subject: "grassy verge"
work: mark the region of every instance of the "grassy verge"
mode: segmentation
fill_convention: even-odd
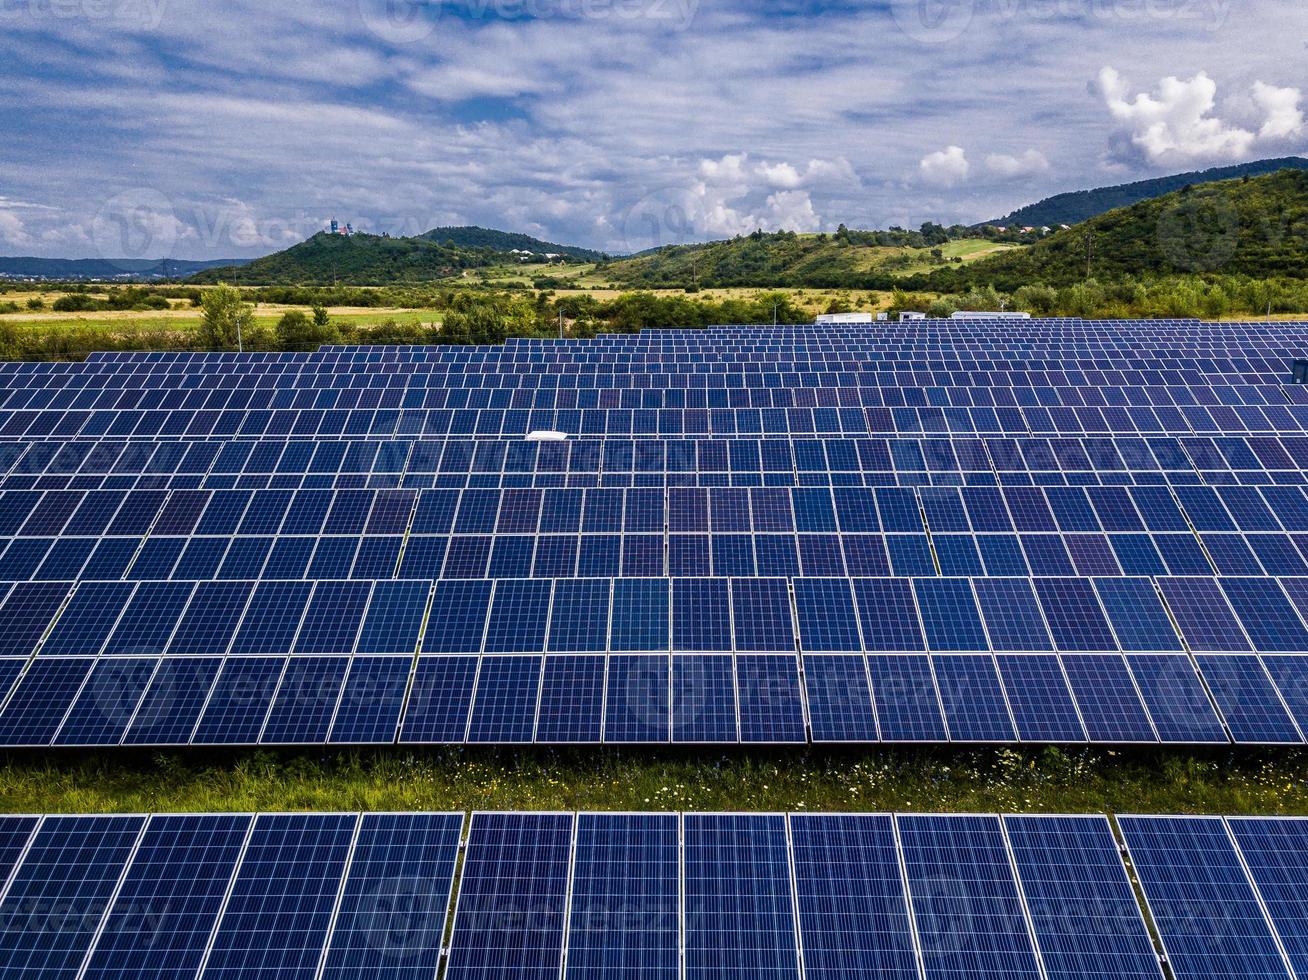
[[[1190,752],[1161,750],[955,749],[876,748],[868,750],[806,749],[720,752],[701,750],[377,750],[365,752],[244,751],[155,753],[129,750],[60,754],[12,754],[0,759],[0,812],[112,812],[338,810],[703,810],[1218,813],[1255,815],[1308,814],[1308,752],[1301,750],[1221,750]]]

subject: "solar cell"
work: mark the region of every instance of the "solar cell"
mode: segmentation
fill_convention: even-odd
[[[132,978],[179,979],[196,976],[253,821],[244,815],[160,815],[150,818],[119,889],[109,908],[82,977],[98,980],[128,980]]]
[[[1107,819],[1099,816],[1073,817],[1006,816],[1003,821],[1039,951],[1044,975],[1051,979],[1096,976],[1161,980],[1163,974]]]
[[[1267,915],[1295,973],[1300,975],[1308,966],[1308,907],[1304,899],[1304,886],[1308,872],[1308,842],[1303,821],[1291,818],[1228,818],[1227,825]]]
[[[1040,971],[999,817],[974,816],[898,816],[897,822],[910,898],[926,977],[979,976],[1039,979]]]

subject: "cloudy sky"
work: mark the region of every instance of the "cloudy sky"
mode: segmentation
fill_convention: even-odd
[[[1056,192],[1308,150],[1308,5],[1301,0],[743,0],[326,0],[314,4],[243,0],[0,0],[0,255],[214,258],[260,255],[303,239],[335,216],[364,230],[408,235],[445,224],[481,224],[619,252],[766,229],[814,230],[983,220]]]

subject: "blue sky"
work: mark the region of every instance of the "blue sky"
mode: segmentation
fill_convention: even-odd
[[[410,235],[441,224],[480,224],[623,253],[665,242],[725,237],[760,227],[809,231],[987,219],[1051,193],[1308,150],[1302,93],[1308,89],[1308,6],[1300,0],[894,0],[825,3],[728,0],[343,0],[312,4],[179,0],[0,0],[0,255],[211,258],[262,255],[307,237],[335,216],[365,230]]]

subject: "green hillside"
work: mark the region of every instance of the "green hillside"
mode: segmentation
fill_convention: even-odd
[[[327,284],[380,285],[427,282],[458,277],[466,270],[499,266],[518,261],[507,249],[527,247],[542,254],[559,248],[532,238],[487,230],[486,229],[436,229],[418,237],[390,237],[357,233],[349,237],[322,232],[290,248],[236,267],[229,266],[205,270],[189,279],[198,284],[222,282],[249,285],[323,285]],[[564,262],[581,261],[575,254],[561,252]],[[461,241],[453,241],[443,232],[460,232]],[[501,247],[507,240],[521,243]]]
[[[1308,170],[1308,159],[1289,157],[1185,173],[1126,184],[1061,194],[1021,208],[1000,219],[984,223],[990,225],[1048,227],[1077,224],[1104,213],[1179,190],[1186,186],[1264,175],[1287,169]]]
[[[1213,273],[1260,278],[1308,279],[1308,171],[1284,170],[1274,174],[1187,187],[1164,196],[1108,212],[1078,226],[1057,233],[1022,251],[987,258],[965,269],[942,269],[924,278],[923,286],[949,293],[985,284],[1007,292],[1032,283],[1063,287],[1091,277],[1105,282],[1125,277],[1152,277]]]
[[[832,235],[800,235],[793,232],[762,233],[707,244],[671,246],[608,264],[598,272],[609,281],[635,288],[733,287],[893,288],[900,278],[953,264],[967,263],[1014,246],[956,235],[966,235],[966,229],[925,225],[921,231],[839,231]]]
[[[606,258],[605,254],[594,250],[544,241],[525,234],[506,232],[474,226],[458,226],[454,227],[438,227],[420,236],[438,244],[451,244],[458,247],[477,249],[483,248],[506,254],[514,249],[531,252],[538,256],[549,254],[565,255],[581,262],[595,262]]]

